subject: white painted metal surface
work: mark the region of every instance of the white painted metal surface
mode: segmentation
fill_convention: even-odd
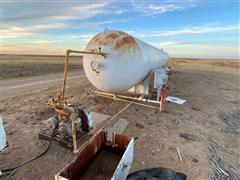
[[[167,53],[148,44],[123,32],[114,30],[109,30],[105,29],[104,31],[98,34],[90,40],[85,50],[90,51],[99,52],[99,48],[103,52],[109,54],[105,57],[98,55],[93,55],[85,54],[83,60],[83,65],[85,73],[90,82],[97,88],[102,91],[115,93],[120,92],[124,92],[128,90],[132,87],[136,85],[146,78],[148,74],[154,70],[162,67],[166,65],[169,59],[169,57]]]
[[[116,169],[112,178],[110,179],[113,180],[125,180],[130,170],[132,163],[133,159],[134,147],[134,139],[131,139],[130,143],[129,143],[127,148],[124,153]]]
[[[161,69],[156,69],[154,73],[154,88],[160,88],[164,85],[162,84],[165,84],[168,77],[167,75],[167,71],[166,68],[159,68]]]
[[[7,146],[7,139],[6,134],[3,123],[1,113],[0,115],[0,152],[6,148]]]
[[[166,96],[166,101],[172,102],[177,104],[181,104],[180,105],[186,102],[186,100],[172,96],[168,96],[167,98]]]

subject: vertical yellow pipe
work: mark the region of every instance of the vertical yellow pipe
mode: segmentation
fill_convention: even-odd
[[[71,123],[72,127],[72,132],[73,146],[73,152],[76,153],[77,151],[77,143],[76,130],[75,121],[74,112],[72,112],[70,116]]]
[[[67,76],[68,70],[68,66],[69,56],[71,52],[71,51],[69,48],[66,52],[65,62],[64,67],[64,79],[62,89],[62,101],[65,97],[65,89]]]

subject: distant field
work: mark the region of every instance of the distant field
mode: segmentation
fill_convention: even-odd
[[[226,60],[222,59],[218,60],[212,59],[199,59],[181,58],[172,58],[170,62],[170,66],[176,66],[180,68],[187,69],[191,69],[209,71],[220,72],[229,73],[240,74],[240,61],[238,60]]]
[[[64,60],[65,56],[38,55],[2,55],[1,61],[0,72],[0,78],[11,78],[20,77],[33,76],[37,75],[54,73],[59,72],[63,72],[64,64]],[[226,68],[226,71],[230,71],[235,73],[239,73],[239,61],[235,60],[216,60],[200,59],[178,58],[173,58],[170,62],[170,66],[178,66],[183,68],[194,67],[195,69],[202,68],[206,68],[206,70],[217,71],[224,71]],[[73,70],[82,69],[82,56],[72,56],[69,62],[69,70]],[[203,60],[206,63],[202,63]]]
[[[49,56],[29,55],[2,55],[1,57],[0,76],[2,78],[11,78],[27,76],[31,76],[50,73],[63,72],[64,64],[64,56]],[[80,56],[74,56],[70,58],[69,65],[69,70],[80,69],[82,69],[82,57]]]

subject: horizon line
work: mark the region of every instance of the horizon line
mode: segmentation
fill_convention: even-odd
[[[229,60],[240,61],[240,58],[214,58],[210,57],[212,58],[208,57],[210,58],[205,57],[207,58],[201,57],[186,57],[180,56],[182,57],[178,56],[179,57],[175,56],[173,56],[169,58],[172,59],[176,58],[183,59],[194,59],[209,60]],[[52,56],[65,57],[65,54],[29,54],[13,53],[0,53],[1,57],[3,55],[9,55],[9,56],[13,55],[28,56],[43,56],[41,57],[48,56]],[[77,56],[81,57],[83,55],[71,55],[73,56]]]

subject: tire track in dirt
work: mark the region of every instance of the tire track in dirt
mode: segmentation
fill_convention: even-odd
[[[51,84],[56,83],[63,81],[63,74],[61,73],[57,73],[55,74],[51,74],[38,76],[27,78],[18,78],[5,80],[1,80],[0,82],[1,90],[2,92],[12,90],[18,91],[22,89],[31,88],[34,86],[39,86]],[[84,72],[82,71],[80,71],[75,72],[70,72],[67,78],[68,80],[72,80],[85,77]]]

